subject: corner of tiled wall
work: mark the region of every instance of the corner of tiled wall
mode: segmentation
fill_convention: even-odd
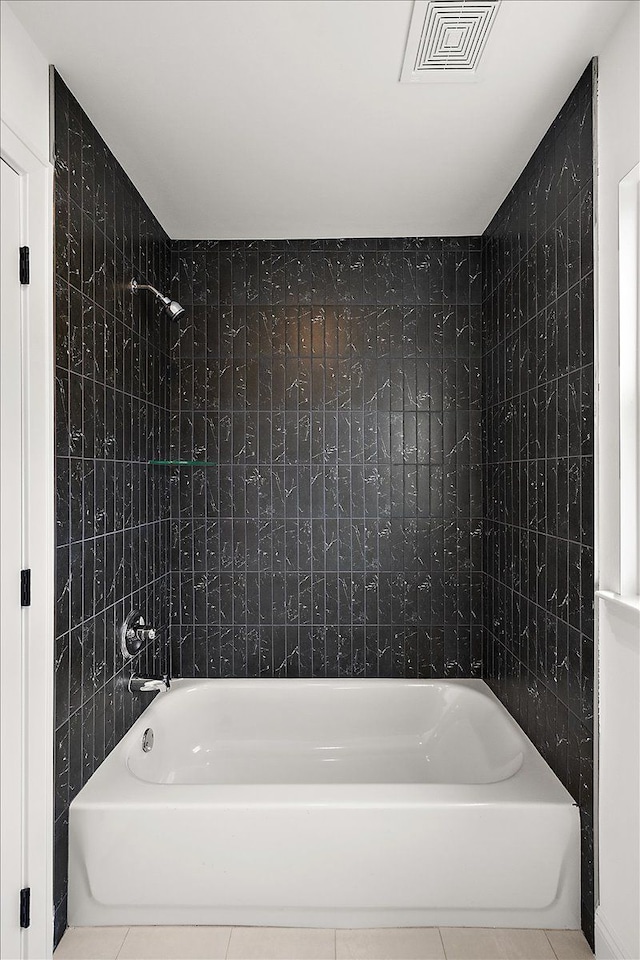
[[[483,449],[485,534],[484,541],[484,675],[580,806],[582,830],[582,914],[584,930],[593,945],[594,901],[593,824],[594,571],[594,305],[593,282],[593,82],[590,64],[483,236]]]

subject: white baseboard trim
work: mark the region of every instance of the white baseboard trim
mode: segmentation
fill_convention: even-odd
[[[631,952],[623,947],[600,909],[596,910],[595,925],[595,955],[598,960],[635,960],[635,955]]]

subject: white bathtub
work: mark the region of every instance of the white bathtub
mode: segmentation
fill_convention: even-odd
[[[573,800],[511,717],[482,681],[288,680],[177,680],[153,702],[76,797],[70,808],[69,921],[70,925],[198,924],[316,926],[470,925],[563,928],[579,927],[579,818]],[[143,733],[151,727],[155,742],[149,753],[142,750]]]

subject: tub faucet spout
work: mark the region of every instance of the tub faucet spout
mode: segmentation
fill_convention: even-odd
[[[161,678],[145,678],[136,676],[132,676],[129,681],[129,691],[133,693],[144,692],[153,692],[170,689],[170,679],[168,674],[164,674]]]

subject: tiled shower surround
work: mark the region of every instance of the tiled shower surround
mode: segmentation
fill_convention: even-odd
[[[55,156],[56,410],[56,518],[55,833],[54,882],[56,942],[66,926],[67,827],[69,803],[146,704],[125,690],[129,671],[124,669],[117,638],[118,626],[131,608],[139,608],[157,627],[169,626],[169,500],[166,474],[146,463],[159,455],[166,431],[167,323],[159,319],[150,300],[141,294],[135,302],[124,287],[133,275],[161,285],[169,270],[165,234],[60,78],[55,79]],[[138,659],[153,668],[155,650],[145,650]]]
[[[593,586],[593,316],[591,230],[591,74],[588,70],[483,238],[292,241],[170,241],[63,83],[56,79],[57,578],[56,643],[56,940],[66,923],[66,845],[69,802],[142,709],[128,692],[116,629],[129,608],[140,607],[162,632],[158,648],[145,651],[139,669],[158,671],[167,657],[176,676],[439,677],[485,676],[580,803],[583,820],[583,916],[590,934],[593,914],[592,790]],[[149,295],[130,296],[125,287],[133,275],[168,291],[187,308],[177,326],[158,314]]]
[[[594,374],[592,69],[590,65],[483,237],[483,407],[485,627],[484,676],[580,805],[583,849],[582,892],[583,927],[593,943],[594,897],[593,849],[594,545]]]
[[[216,466],[172,470],[173,672],[187,676],[406,677],[480,675],[481,609],[480,241],[457,239],[290,242],[173,243],[171,295],[185,305],[193,322],[175,334],[170,381],[171,458],[206,460]]]

